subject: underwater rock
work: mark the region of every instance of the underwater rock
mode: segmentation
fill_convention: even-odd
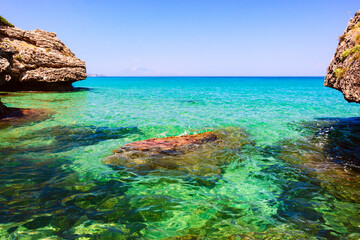
[[[279,143],[278,148],[274,147],[268,152],[277,153],[273,156],[285,162],[296,165],[307,175],[315,179],[320,180],[319,184],[324,188],[326,188],[329,193],[337,198],[353,202],[360,202],[360,149],[359,145],[360,141],[360,118],[326,118],[311,122],[305,122],[298,127],[303,131],[305,129],[307,133],[306,140],[285,140]]]
[[[25,31],[16,27],[5,25],[0,25],[0,52],[11,52],[13,55],[9,61],[12,67],[4,84],[0,86],[0,90],[7,91],[66,91],[73,90],[72,83],[86,78],[86,71],[85,62],[79,59],[57,38],[55,33],[37,29],[30,31]],[[0,59],[1,67],[7,65],[1,63],[2,59]]]
[[[344,94],[344,98],[349,102],[355,102],[360,103],[360,9],[355,15],[349,22],[347,27],[342,36],[340,36],[339,42],[335,53],[332,59],[330,64],[327,69],[327,73],[325,79],[325,86],[330,87],[336,89],[340,91]]]
[[[59,125],[57,126],[49,127],[34,131],[29,134],[26,134],[17,138],[18,141],[34,141],[45,142],[45,144],[40,144],[35,147],[26,145],[13,147],[11,146],[0,147],[0,152],[5,152],[19,153],[27,152],[25,153],[35,152],[40,153],[45,151],[48,153],[56,153],[69,150],[75,148],[85,146],[93,145],[106,140],[123,138],[131,134],[137,134],[141,135],[142,133],[138,128],[134,127],[124,128],[126,127],[116,127],[114,128],[108,127],[86,126],[72,125],[67,126]],[[15,124],[16,120],[15,118],[8,120],[4,119],[3,124]],[[2,122],[0,120],[0,128]]]
[[[44,109],[27,109],[11,108],[4,106],[5,110],[1,111],[0,112],[0,129],[5,127],[12,126],[16,126],[32,122],[41,121],[49,118],[52,114],[52,112],[48,110]],[[0,108],[1,110],[1,105],[2,103],[0,101]]]
[[[355,117],[353,118],[321,118],[316,121],[302,124],[302,128],[307,130],[314,135],[305,142],[298,141],[296,144],[300,150],[303,150],[303,157],[307,157],[306,153],[311,153],[310,156],[320,164],[327,164],[330,162],[339,165],[340,168],[350,171],[350,170],[360,172],[360,149],[359,145],[360,141],[360,118]]]
[[[236,152],[234,155],[240,154],[242,145],[249,144],[248,135],[242,131],[218,131],[214,132],[207,132],[198,134],[161,138],[156,138],[130,143],[118,149],[114,150],[114,154],[104,159],[103,162],[108,165],[115,167],[121,167],[135,170],[141,173],[145,173],[155,170],[170,170],[184,172],[194,175],[199,175],[204,176],[221,174],[224,163],[232,161],[234,157],[226,157],[224,150],[226,149],[227,153]]]

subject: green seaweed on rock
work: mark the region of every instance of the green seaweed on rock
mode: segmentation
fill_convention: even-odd
[[[353,59],[356,60],[357,58],[357,53],[358,53],[360,49],[360,45],[357,45],[353,47],[348,49],[341,54],[341,61],[343,61],[350,56],[353,56],[353,54],[355,58]],[[359,37],[360,39],[360,35],[359,33]]]
[[[334,76],[338,79],[343,77],[348,69],[346,68],[337,68],[334,72]]]
[[[0,25],[9,26],[10,27],[14,27],[14,25],[9,22],[3,17],[0,15]]]

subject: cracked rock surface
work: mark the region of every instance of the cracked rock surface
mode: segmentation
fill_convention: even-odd
[[[336,89],[340,91],[344,94],[344,98],[349,102],[355,102],[360,103],[360,9],[355,15],[349,22],[347,27],[344,32],[339,38],[339,42],[335,53],[328,68],[327,69],[327,73],[325,79],[325,86],[330,87]]]
[[[53,32],[49,32],[37,29],[30,31],[25,31],[16,27],[0,26],[0,72],[4,73],[0,79],[0,91],[67,91],[73,89],[72,83],[86,78],[86,71],[85,62],[77,58],[65,44],[60,41]],[[11,56],[6,59],[2,55]]]

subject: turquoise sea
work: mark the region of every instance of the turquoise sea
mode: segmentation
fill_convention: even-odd
[[[47,119],[24,124],[0,125],[0,239],[360,239],[360,108],[358,104],[346,102],[340,92],[323,86],[324,77],[93,77],[73,84],[78,91],[57,93],[31,93],[17,92],[2,97],[2,101],[10,107],[47,109],[51,112]],[[227,159],[221,166],[221,175],[194,176],[188,173],[181,174],[168,169],[144,173],[107,166],[101,161],[116,149],[128,143],[145,139],[199,133],[207,131],[221,131],[228,135],[233,147],[224,147],[217,154],[216,158]]]

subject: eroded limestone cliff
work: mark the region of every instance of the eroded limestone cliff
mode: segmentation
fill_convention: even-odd
[[[360,9],[355,15],[349,22],[344,34],[340,36],[338,45],[336,51],[330,64],[327,70],[327,73],[325,79],[325,86],[333,88],[343,92],[345,99],[349,102],[355,102],[360,103]]]
[[[4,51],[4,50],[0,48],[0,85],[3,85],[10,76],[9,74],[11,73],[12,65],[12,57],[14,53],[15,52],[8,51]],[[7,115],[8,109],[1,101],[1,98],[0,100],[0,119]]]
[[[0,57],[0,71],[2,75],[0,78],[0,91],[65,91],[73,89],[72,83],[86,78],[86,73],[85,62],[79,59],[57,38],[55,33],[37,29],[30,31],[25,31],[21,29],[0,23],[0,54],[2,58],[4,54],[11,55],[7,62]]]

